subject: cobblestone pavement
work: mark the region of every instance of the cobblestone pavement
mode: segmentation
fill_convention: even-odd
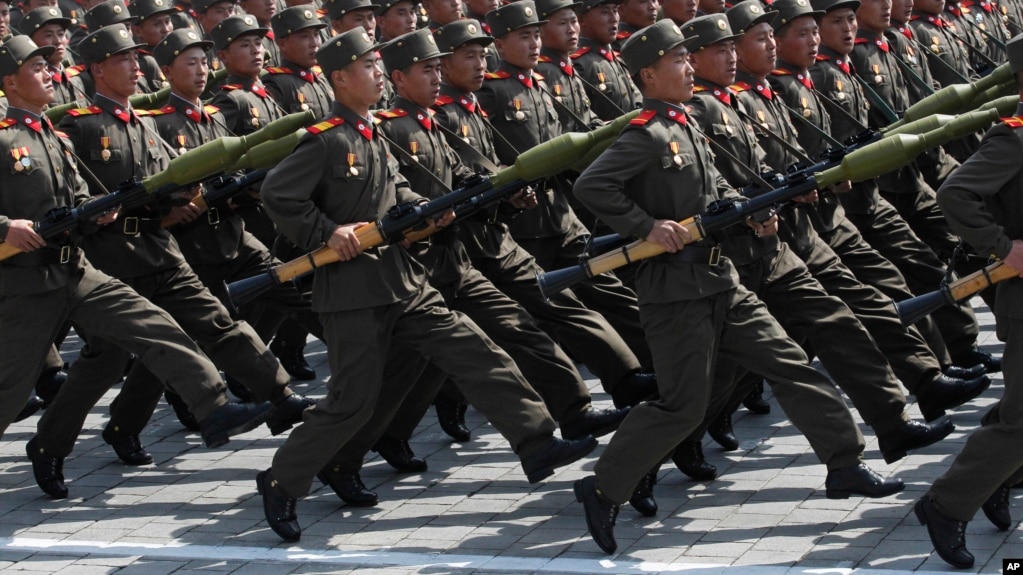
[[[265,523],[253,480],[257,471],[267,468],[281,440],[262,428],[234,439],[226,448],[204,449],[197,434],[185,432],[167,405],[162,405],[141,439],[156,458],[155,466],[124,467],[100,437],[113,391],[91,413],[74,454],[65,463],[70,499],[52,502],[36,487],[24,449],[39,416],[11,426],[0,442],[0,573],[59,573],[63,575],[232,573],[237,575],[318,573],[415,574],[472,573],[599,573],[794,574],[952,572],[932,551],[925,529],[917,524],[911,506],[950,463],[983,412],[1001,395],[1002,379],[996,374],[990,391],[952,415],[957,429],[947,440],[886,466],[869,429],[865,427],[867,464],[880,472],[905,480],[906,491],[886,499],[827,500],[824,496],[825,469],[774,403],[770,416],[737,412],[734,426],[742,441],[739,451],[724,453],[708,439],[703,449],[722,474],[714,483],[691,482],[670,464],[662,467],[655,493],[661,510],[655,518],[644,518],[625,505],[615,527],[620,552],[606,558],[587,535],[580,505],[573,500],[572,481],[592,472],[594,457],[563,469],[539,485],[529,486],[507,444],[474,410],[468,414],[474,438],[465,444],[451,443],[430,412],[413,439],[412,448],[430,462],[427,473],[399,475],[373,453],[362,474],[367,485],[378,492],[382,501],[376,508],[348,508],[327,488],[320,486],[297,506],[304,533],[300,545],[283,544]],[[968,545],[977,558],[975,572],[1000,572],[1002,559],[1023,557],[1023,541],[1017,529],[999,533],[981,514],[967,529]],[[322,378],[311,385],[295,384],[295,390],[316,397],[325,393],[326,353],[318,342],[309,346],[308,357]],[[1000,353],[990,313],[978,306],[984,349]],[[590,379],[596,405],[610,406],[609,397]],[[1014,515],[1020,515],[1018,491],[1012,499]],[[72,358],[78,343],[72,339],[65,349]]]

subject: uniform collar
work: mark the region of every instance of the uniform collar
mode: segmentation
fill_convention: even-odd
[[[822,45],[819,50],[819,55],[826,57],[827,61],[831,62],[846,74],[851,75],[852,71],[851,62],[848,55],[842,55],[832,49]]]
[[[260,80],[251,78],[233,75],[229,75],[225,84],[233,84],[241,86],[243,89],[254,93],[262,98],[267,98],[267,91]]]
[[[541,49],[541,57],[547,57],[551,63],[555,63],[561,72],[569,76],[574,76],[574,70],[570,59],[552,50],[546,49]]]
[[[533,71],[522,69],[512,65],[505,61],[502,61],[499,68],[500,70],[508,73],[512,77],[528,88],[533,88],[535,81]]]
[[[180,113],[194,122],[199,123],[205,121],[209,122],[209,117],[201,105],[198,106],[188,101],[176,94],[172,92],[168,99],[168,105],[172,106]]]
[[[9,107],[5,118],[17,120],[18,124],[26,126],[34,131],[41,134],[45,126],[52,131],[53,128],[49,120],[45,115],[39,116],[21,108]]]
[[[779,59],[777,61],[777,68],[787,71],[808,89],[813,89],[813,83],[808,71],[802,71],[797,67],[783,60]]]
[[[887,54],[889,50],[888,40],[882,35],[868,30],[860,29],[857,34],[857,44],[868,43],[873,45]]]
[[[289,69],[293,74],[305,80],[310,83],[314,83],[317,79],[319,75],[319,71],[318,67],[311,68],[306,68],[287,60],[282,60],[281,67]]]
[[[130,122],[133,118],[137,118],[131,109],[130,106],[126,107],[101,94],[97,93],[93,100],[93,104],[114,116],[126,124]]]
[[[402,97],[398,96],[395,100],[394,107],[399,108],[407,112],[409,116],[417,121],[425,130],[430,131],[433,127],[433,111],[421,107],[413,102]]]
[[[651,110],[655,112],[659,115],[673,122],[683,125],[687,124],[686,114],[684,108],[679,105],[674,105],[664,101],[651,98],[644,97],[643,102],[643,110]]]
[[[615,53],[612,47],[609,45],[600,44],[593,40],[584,37],[580,37],[579,44],[579,48],[587,47],[591,48],[591,51],[601,56],[608,61],[613,61],[615,58]]]
[[[734,95],[732,91],[726,87],[721,86],[702,78],[694,78],[695,85],[701,87],[706,92],[712,95],[723,103],[730,106]]]
[[[372,120],[363,117],[342,104],[335,101],[332,107],[331,115],[340,116],[344,121],[350,125],[364,137],[368,140],[373,140],[375,132],[375,124]]]
[[[475,114],[478,111],[483,112],[479,106],[474,94],[470,93],[467,94],[448,84],[442,82],[441,89],[441,96],[447,96],[462,107],[471,114]]]

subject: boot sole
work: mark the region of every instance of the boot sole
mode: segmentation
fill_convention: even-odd
[[[354,500],[344,496],[343,494],[332,486],[329,481],[323,473],[318,473],[317,477],[325,486],[330,487],[333,492],[345,503],[349,506],[354,507],[375,507],[379,502],[379,498],[376,498],[372,501]]]
[[[876,499],[890,496],[901,492],[905,489],[905,485],[903,484],[897,489],[895,489],[890,492],[871,494],[850,490],[834,489],[826,488],[826,492],[825,494],[827,499],[847,499],[851,496],[858,496]]]

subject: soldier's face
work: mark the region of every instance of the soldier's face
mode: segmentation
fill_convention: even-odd
[[[625,0],[619,7],[619,15],[622,21],[638,27],[645,27],[651,25],[656,21],[657,13],[659,6],[658,0]]]
[[[820,28],[821,43],[841,54],[847,55],[852,52],[857,31],[856,13],[850,8],[841,8],[829,12],[821,19]]]
[[[618,31],[619,17],[617,4],[603,4],[589,10],[582,15],[580,22],[582,36],[601,44],[611,44],[615,39]]]
[[[332,26],[335,34],[339,34],[360,27],[364,29],[371,39],[375,39],[376,25],[376,19],[373,8],[348,11],[343,17],[332,20]]]
[[[318,29],[306,28],[293,33],[282,39],[278,39],[278,43],[282,57],[306,68],[310,68],[316,64],[316,53],[322,45],[322,40]]]
[[[229,0],[225,2],[218,2],[209,7],[205,12],[199,14],[200,23],[207,34],[218,24],[225,19],[233,15],[235,4]]]
[[[558,53],[567,54],[575,51],[578,46],[579,34],[579,25],[578,16],[572,8],[565,8],[555,12],[548,17],[548,23],[541,26],[541,38],[543,46]]]
[[[175,58],[170,66],[163,66],[162,70],[173,91],[192,103],[200,98],[206,87],[208,71],[208,63],[205,51],[198,47],[193,47],[184,51]]]
[[[403,70],[392,71],[392,75],[397,93],[401,96],[415,103],[424,108],[428,108],[433,105],[440,93],[441,75],[441,67],[440,58],[432,58],[411,65]]]
[[[332,74],[333,87],[338,101],[359,113],[366,112],[379,101],[384,89],[384,76],[378,64],[380,58],[377,52],[369,52],[348,65]]]
[[[134,33],[140,38],[141,42],[150,46],[155,46],[161,42],[173,29],[173,25],[169,14],[162,14],[149,17],[141,24],[132,26]]]
[[[639,71],[644,83],[643,95],[675,104],[680,104],[692,99],[694,79],[694,71],[690,64],[687,48],[679,46],[664,54],[652,65]]]
[[[908,22],[913,8],[913,0],[893,0],[892,5],[892,11],[891,16],[892,24],[903,23]]]
[[[486,70],[486,52],[484,47],[478,44],[467,44],[458,48],[449,56],[442,58],[442,75],[446,83],[464,92],[475,92],[482,87]]]
[[[532,69],[537,65],[540,53],[541,43],[539,26],[527,26],[527,27],[512,31],[495,40],[495,45],[503,59],[514,66],[525,69]]]
[[[728,86],[734,83],[736,70],[736,60],[735,41],[728,40],[713,44],[691,54],[690,57],[695,75],[722,86]]]
[[[797,18],[783,28],[776,38],[779,58],[801,68],[808,68],[815,63],[820,41],[818,22],[811,16],[803,16]]]
[[[468,8],[473,14],[483,16],[488,12],[495,9],[500,5],[498,0],[466,0],[465,3]]]
[[[742,70],[758,78],[764,78],[776,65],[776,44],[772,28],[769,23],[763,22],[748,29],[736,42],[737,68]]]
[[[273,0],[244,0],[239,4],[246,13],[255,17],[260,24],[264,24],[269,23],[271,19],[277,12],[277,3]]]
[[[385,12],[377,17],[377,23],[380,29],[382,36],[387,39],[393,39],[401,35],[415,31],[417,16],[415,11],[414,4],[410,1],[403,1],[393,6]]]
[[[264,57],[264,49],[261,37],[249,34],[238,38],[224,49],[218,52],[218,57],[228,70],[230,74],[253,78],[257,78],[263,67]]]
[[[6,37],[10,32],[10,8],[8,3],[0,1],[0,37]]]
[[[890,26],[892,0],[863,0],[857,12],[858,21],[860,26],[867,30],[878,33],[882,32]]]
[[[52,101],[54,91],[51,78],[47,69],[47,64],[42,56],[34,56],[19,67],[16,73],[7,76],[4,80],[3,87],[11,104],[33,112],[39,112]]]
[[[676,24],[680,25],[696,17],[697,8],[698,4],[697,0],[664,0],[662,4],[664,16],[673,20]]]
[[[99,91],[101,83],[105,88],[104,93],[109,96],[125,98],[135,94],[137,89],[137,82],[140,72],[137,50],[131,50],[115,54],[98,64],[94,64],[91,69]]]
[[[726,8],[726,4],[725,0],[699,0],[699,9],[706,14],[711,14],[724,12]]]
[[[426,0],[422,3],[430,19],[442,25],[458,20],[462,18],[461,4],[461,0]]]
[[[50,64],[57,65],[62,61],[65,55],[66,49],[66,31],[64,27],[58,24],[47,24],[32,34],[31,39],[39,46],[55,46],[56,49],[51,56],[47,59]]]

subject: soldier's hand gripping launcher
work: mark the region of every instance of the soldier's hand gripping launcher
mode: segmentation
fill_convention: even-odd
[[[224,137],[193,149],[172,160],[166,170],[140,181],[132,181],[124,184],[113,193],[95,198],[76,207],[63,207],[50,211],[44,220],[34,223],[33,230],[46,240],[55,240],[76,227],[79,223],[91,220],[120,207],[125,208],[146,204],[156,198],[196,184],[221,173],[266,166],[256,164],[274,158],[270,152],[274,139],[292,136],[293,132],[315,121],[314,113],[307,111],[286,116],[249,135],[240,137]],[[0,261],[18,254],[22,251],[5,242],[0,244]]]
[[[679,222],[687,228],[694,243],[725,227],[744,222],[748,216],[814,190],[845,181],[863,181],[891,171],[911,162],[923,151],[987,126],[999,117],[999,110],[993,107],[964,114],[949,120],[940,127],[921,134],[900,131],[886,133],[882,139],[864,146],[845,155],[840,162],[818,172],[799,171],[795,176],[803,181],[789,180],[789,184],[748,199],[720,201],[710,204],[705,211]],[[636,261],[657,256],[666,251],[659,244],[638,240],[613,251],[582,261],[575,266],[538,274],[538,284],[545,298],[595,275],[614,270]],[[906,131],[911,126],[903,126]]]
[[[450,193],[422,204],[396,206],[380,219],[357,229],[356,233],[363,250],[389,242],[402,240],[435,216],[468,203],[481,207],[513,193],[531,182],[550,177],[567,169],[581,169],[601,153],[639,111],[624,115],[596,130],[586,133],[567,133],[521,153],[514,164],[489,177],[478,176]],[[262,274],[228,284],[227,288],[230,301],[236,308],[254,299],[269,289],[307,274],[320,267],[340,261],[338,254],[328,247],[324,246],[304,256],[274,267]],[[413,236],[417,239],[424,237],[426,230]]]

